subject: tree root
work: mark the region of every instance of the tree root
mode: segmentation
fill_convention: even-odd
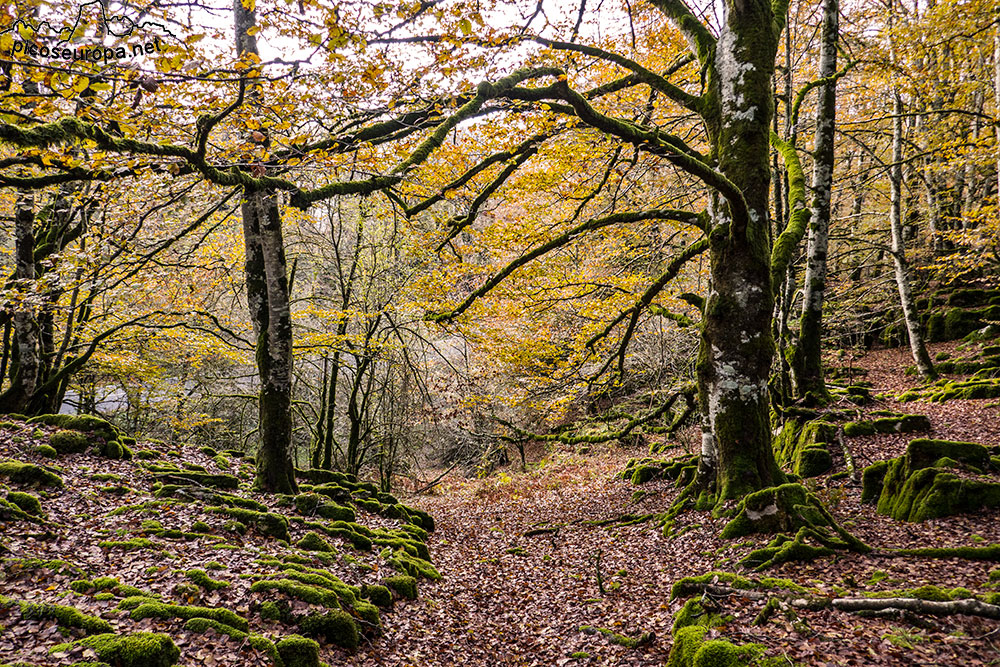
[[[911,619],[921,614],[943,616],[962,614],[1000,620],[1000,605],[990,604],[977,599],[966,599],[947,601],[938,601],[907,597],[885,598],[830,598],[803,596],[797,592],[767,592],[711,583],[702,583],[689,580],[683,580],[675,584],[673,597],[687,597],[698,593],[716,598],[731,596],[768,601],[755,621],[755,625],[763,625],[775,611],[785,610],[785,606],[798,609],[818,610],[830,607],[841,611],[869,616],[896,618],[924,627]]]

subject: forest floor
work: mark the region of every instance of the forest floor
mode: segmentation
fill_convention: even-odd
[[[420,599],[388,622],[385,636],[348,660],[352,665],[665,665],[670,650],[673,616],[685,601],[670,599],[672,584],[682,578],[722,570],[755,576],[736,567],[736,561],[768,540],[763,535],[728,542],[717,537],[725,523],[706,512],[687,511],[679,517],[680,537],[665,538],[654,521],[631,526],[587,524],[620,516],[665,511],[680,493],[669,480],[645,483],[646,495],[637,503],[631,501],[637,486],[614,477],[631,457],[647,455],[645,449],[629,450],[608,446],[583,454],[570,450],[553,451],[529,465],[529,473],[511,472],[480,480],[453,480],[442,485],[437,495],[410,500],[436,517],[438,529],[429,541],[432,557],[445,579],[422,586]],[[801,622],[792,623],[778,615],[761,628],[752,624],[765,602],[731,597],[717,602],[734,619],[709,633],[737,643],[756,642],[768,647],[767,655],[786,658],[774,664],[835,665],[1000,665],[1000,621],[961,615],[928,618],[933,629],[915,627],[903,621],[866,618],[833,610],[800,611]],[[989,574],[999,563],[957,559],[936,559],[848,553],[807,562],[792,562],[769,570],[763,575],[790,579],[819,596],[852,597],[931,584],[947,588],[964,587],[976,593],[990,592]],[[809,481],[840,523],[877,550],[890,548],[1000,545],[1000,510],[914,523],[900,522],[877,514],[873,506],[860,504],[860,484],[823,476]],[[885,409],[929,416],[932,432],[865,436],[849,439],[858,468],[902,454],[911,438],[930,437],[1000,445],[1000,410],[989,400],[953,400],[938,404],[887,400],[861,407],[862,414]],[[919,378],[902,372],[912,361],[906,348],[874,351],[854,363],[873,384],[872,393],[900,392],[920,384]],[[593,625],[631,637],[652,631],[657,639],[637,648],[627,648],[579,628]],[[955,342],[932,345],[931,353],[954,352]],[[525,536],[532,528],[562,526],[557,532]],[[605,591],[599,591],[597,556]],[[844,470],[842,458],[833,470]]]
[[[324,641],[320,657],[332,665],[665,665],[671,649],[673,617],[685,601],[670,596],[677,580],[716,571],[784,578],[805,588],[810,599],[857,598],[929,584],[987,594],[998,589],[1000,562],[902,556],[885,552],[890,548],[1000,545],[1000,510],[914,523],[897,522],[860,503],[860,484],[827,474],[805,481],[843,526],[876,550],[866,555],[844,552],[806,562],[790,562],[759,574],[739,569],[738,560],[768,542],[768,535],[724,541],[718,536],[726,521],[692,509],[680,514],[668,539],[656,520],[625,526],[608,520],[667,511],[679,493],[673,482],[657,479],[639,487],[616,477],[631,457],[647,455],[646,449],[599,444],[586,451],[563,448],[536,451],[524,473],[514,467],[484,479],[447,478],[430,493],[401,499],[432,514],[437,526],[425,543],[442,580],[420,579],[418,600],[398,599],[380,611],[381,634],[363,626],[364,601],[339,600],[363,627],[360,645],[353,652]],[[0,423],[0,459],[29,460],[61,471],[65,487],[36,491],[49,518],[43,525],[24,521],[0,522],[0,662],[59,666],[95,657],[82,646],[51,648],[82,635],[83,629],[63,630],[51,617],[31,617],[30,603],[73,605],[118,632],[163,631],[180,647],[180,666],[271,665],[265,644],[185,623],[174,608],[157,617],[128,606],[129,596],[142,595],[173,603],[227,609],[255,636],[277,640],[297,630],[287,620],[262,618],[262,604],[286,597],[257,583],[291,577],[316,582],[315,573],[358,587],[379,584],[397,573],[389,547],[358,552],[336,537],[336,528],[244,486],[254,471],[249,463],[189,447],[178,453],[161,444],[138,443],[151,460],[115,461],[79,453],[48,463],[35,452],[55,429]],[[1000,621],[965,615],[927,616],[918,621],[869,618],[830,609],[797,609],[798,619],[777,614],[761,627],[753,623],[766,601],[750,594],[703,599],[726,619],[707,636],[764,646],[770,665],[1000,665]],[[312,530],[332,529],[333,552],[302,551],[251,526],[240,531],[221,525],[225,509],[155,497],[157,466],[173,466],[167,476],[196,468],[240,476],[242,498],[285,516],[292,546]],[[857,468],[903,454],[910,439],[921,437],[967,440],[992,446],[1000,443],[998,409],[989,399],[899,403],[889,398],[858,408],[862,415],[885,409],[929,416],[931,432],[853,437],[848,440]],[[918,378],[903,373],[910,360],[905,350],[882,350],[853,363],[866,370],[874,394],[897,394],[920,384]],[[359,529],[385,540],[406,526],[396,519],[367,512],[357,489],[351,491]],[[292,599],[285,611],[298,619],[324,610],[314,602]],[[631,649],[586,626],[646,640]],[[690,432],[664,457],[694,451],[695,439]],[[96,583],[71,593],[70,582],[85,578]],[[102,588],[95,575],[110,575],[120,580]],[[932,354],[954,351],[954,342],[932,347]],[[844,458],[835,451],[833,473],[844,470]],[[190,574],[203,569],[216,586]]]

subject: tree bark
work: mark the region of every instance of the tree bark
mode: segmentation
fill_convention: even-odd
[[[700,398],[705,421],[702,456],[716,454],[715,489],[719,501],[739,498],[748,493],[784,481],[772,452],[767,385],[774,353],[771,324],[774,302],[771,283],[769,228],[769,133],[773,108],[771,85],[780,30],[769,2],[761,0],[730,0],[709,72],[708,109],[703,113],[720,172],[740,190],[746,207],[713,196],[710,242],[711,290],[706,302],[697,368]]]
[[[280,213],[276,193],[244,187],[244,200],[241,207],[246,253],[246,272],[248,307],[256,338],[256,360],[260,382],[259,409],[260,446],[257,457],[256,486],[262,490],[278,493],[295,493],[297,489],[291,452],[292,419],[291,412],[293,334],[291,321],[289,291]],[[238,55],[251,54],[258,55],[256,40],[251,29],[255,26],[255,10],[245,8],[241,0],[234,0],[234,18]],[[260,99],[258,95],[251,91],[250,100]]]
[[[903,155],[902,144],[902,122],[903,104],[898,91],[894,91],[893,135],[892,144],[892,163],[890,173],[890,213],[891,249],[900,301],[912,355],[921,376],[926,380],[934,380],[937,376],[921,334],[919,319],[909,280],[901,217],[902,164]]]
[[[834,163],[836,83],[832,80],[819,88],[814,146],[813,203],[807,241],[807,260],[799,340],[793,363],[797,396],[823,404],[829,399],[823,376],[822,359],[822,310],[824,302]],[[818,76],[823,79],[833,78],[837,70],[837,46],[839,34],[839,0],[823,0],[823,22]]]
[[[13,318],[16,357],[11,369],[11,385],[0,397],[0,411],[19,413],[24,412],[36,389],[39,369],[38,348],[38,327],[31,299],[35,278],[34,250],[35,246],[34,225],[35,221],[33,192],[20,190],[17,194],[15,217],[15,275],[17,280],[20,303],[15,304]]]

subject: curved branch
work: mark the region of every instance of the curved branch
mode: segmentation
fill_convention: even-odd
[[[788,200],[789,220],[787,226],[776,239],[771,254],[771,275],[772,285],[780,285],[783,280],[794,251],[804,236],[811,212],[806,203],[805,177],[794,143],[782,141],[773,130],[770,134],[771,143],[781,155],[787,171],[789,180]]]
[[[461,304],[451,311],[440,313],[430,313],[423,318],[428,321],[441,322],[450,322],[459,316],[477,300],[487,294],[518,269],[536,259],[552,251],[569,243],[584,233],[612,225],[652,220],[675,220],[689,223],[704,230],[704,222],[701,216],[693,212],[674,209],[656,209],[648,211],[616,214],[586,221],[543,244],[511,262],[479,288],[467,297]]]

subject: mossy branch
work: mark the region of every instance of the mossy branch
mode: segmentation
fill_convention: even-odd
[[[688,42],[692,52],[696,55],[703,66],[710,64],[715,52],[716,39],[683,0],[651,0],[651,4],[663,12],[680,31]]]
[[[847,62],[843,68],[831,76],[814,80],[807,83],[797,93],[793,101],[790,117],[790,126],[792,129],[792,135],[790,141],[794,146],[797,136],[797,131],[798,123],[801,107],[807,94],[817,88],[835,84],[841,78],[861,61],[854,59]]]
[[[633,72],[637,80],[648,85],[683,107],[696,113],[701,113],[703,105],[702,97],[687,92],[671,83],[664,77],[655,73],[636,62],[619,54],[607,51],[596,47],[569,42],[558,41],[536,36],[528,38],[551,49],[572,51],[614,63]]]
[[[667,412],[680,396],[696,393],[696,387],[692,384],[672,393],[665,402],[655,409],[643,415],[632,417],[620,430],[599,435],[576,435],[568,433],[537,434],[521,429],[506,421],[498,418],[497,421],[511,430],[516,436],[501,436],[503,440],[510,442],[521,440],[529,440],[555,442],[559,442],[570,445],[587,443],[593,444],[625,438],[636,428],[646,423],[657,419]]]
[[[467,310],[473,303],[487,294],[518,269],[552,251],[568,244],[583,234],[609,226],[651,220],[672,220],[686,222],[704,230],[705,220],[701,214],[677,209],[654,209],[645,211],[615,214],[601,218],[591,219],[576,226],[514,260],[493,276],[482,286],[467,297],[464,301],[451,311],[426,314],[425,321],[450,322]]]
[[[563,72],[558,68],[544,67],[542,68],[522,69],[493,83],[485,81],[479,84],[476,95],[456,111],[456,113],[438,126],[433,133],[418,146],[410,155],[392,170],[393,174],[404,174],[427,159],[431,153],[442,145],[449,132],[460,123],[475,114],[487,100],[501,97],[520,83],[528,80],[550,76],[559,76]]]
[[[770,137],[771,143],[781,155],[787,171],[789,180],[788,193],[788,208],[790,212],[788,225],[779,235],[774,244],[771,255],[771,278],[773,287],[781,284],[796,248],[805,234],[811,212],[806,203],[805,177],[794,143],[783,141],[776,133],[771,132]]]
[[[495,153],[441,188],[440,192],[423,200],[411,207],[404,206],[404,213],[408,217],[421,213],[440,201],[444,200],[447,192],[462,187],[476,176],[492,166],[512,159],[533,148],[537,150],[537,146],[556,134],[555,130],[534,135],[511,150]]]
[[[629,331],[623,341],[627,342],[639,313],[650,305],[653,300],[679,272],[686,262],[708,249],[709,243],[707,238],[702,238],[689,246],[671,261],[664,272],[646,290],[633,307],[621,313],[599,333],[592,337],[585,344],[587,348],[592,348],[601,340],[607,337],[614,328],[631,315]]]

